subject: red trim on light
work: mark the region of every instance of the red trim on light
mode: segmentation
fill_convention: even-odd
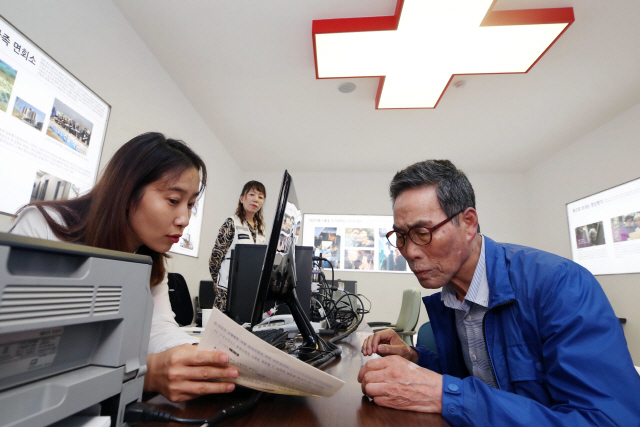
[[[380,78],[376,96],[375,104],[375,108],[376,110],[380,109],[379,106],[379,102],[381,97],[381,93],[383,88],[386,77],[387,76],[381,76]]]
[[[313,32],[313,26],[312,27],[312,41],[313,45],[314,59],[315,69],[316,79],[320,79],[318,73],[318,63],[317,58],[316,39],[315,32]],[[313,24],[314,26],[315,24],[315,20]]]
[[[350,32],[363,32],[376,31],[397,30],[397,26],[398,22],[395,16],[386,16],[383,17],[349,18],[322,20],[317,20],[313,21],[312,30],[313,34],[341,33]]]
[[[433,107],[419,107],[379,108],[379,103],[386,76],[364,76],[319,77],[315,35],[319,34],[372,31],[388,31],[397,30],[402,10],[404,0],[397,0],[395,12],[393,16],[375,17],[330,19],[324,20],[314,20],[312,24],[312,33],[316,79],[374,78],[378,77],[380,79],[376,96],[375,109],[385,110],[408,109],[435,109],[455,76],[464,75],[513,74],[526,74],[555,43],[571,25],[576,20],[572,8],[534,9],[492,11],[498,0],[494,0],[480,26],[536,25],[545,24],[556,24],[563,23],[567,24],[561,33],[551,42],[547,48],[533,63],[526,71],[510,73],[487,73],[453,74]]]
[[[567,8],[541,9],[491,11],[487,13],[480,26],[497,26],[520,25],[531,25],[568,23],[573,23],[575,20],[573,8]]]
[[[386,31],[397,30],[404,0],[397,0],[396,8],[393,16],[354,18],[345,18],[337,19],[315,20],[312,23],[312,33],[314,56],[316,79],[346,78],[344,77],[330,77],[320,78],[318,74],[318,67],[316,43],[316,34],[324,34],[354,32],[381,31]],[[362,76],[362,78],[369,78],[377,76]]]
[[[346,18],[319,20],[314,20],[312,24],[312,34],[342,33],[347,32],[385,31],[392,30],[397,30],[404,0],[397,0],[396,8],[394,15],[377,17],[351,18]]]

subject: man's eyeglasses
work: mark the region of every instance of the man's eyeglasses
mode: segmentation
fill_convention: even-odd
[[[419,226],[411,228],[405,233],[392,230],[385,235],[391,245],[399,249],[405,246],[407,235],[411,240],[412,242],[419,246],[423,246],[427,245],[431,242],[433,233],[465,210],[462,210],[432,227]]]

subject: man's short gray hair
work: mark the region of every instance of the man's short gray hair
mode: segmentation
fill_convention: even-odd
[[[473,188],[466,175],[448,160],[426,160],[412,165],[396,173],[390,184],[390,196],[394,205],[398,196],[406,190],[429,186],[436,187],[437,196],[441,208],[448,218],[469,207],[475,208],[475,196]],[[456,225],[460,224],[457,217],[452,220]]]

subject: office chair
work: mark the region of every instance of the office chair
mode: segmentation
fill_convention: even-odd
[[[430,322],[426,322],[419,328],[417,336],[417,346],[423,346],[429,350],[437,354],[437,350],[434,337],[433,331]]]
[[[169,297],[172,309],[175,315],[176,322],[181,326],[191,325],[194,317],[194,311],[187,283],[182,275],[178,273],[168,273],[168,277]]]
[[[199,295],[195,298],[196,310],[195,322],[198,327],[202,327],[202,309],[209,309],[213,308],[215,299],[214,285],[212,280],[201,280],[199,288]]]
[[[414,288],[412,289],[408,289],[403,292],[402,304],[398,319],[394,325],[387,322],[369,322],[368,325],[372,327],[379,326],[386,326],[383,328],[373,330],[375,332],[390,328],[397,332],[408,345],[413,345],[413,335],[416,335],[415,328],[416,328],[420,312],[420,308],[421,296],[419,288]]]
[[[403,296],[401,306],[401,311],[400,316],[402,316],[402,310],[409,306],[409,301],[413,294],[413,289],[408,289],[403,292]],[[378,327],[383,326],[389,328],[395,328],[397,324],[392,324],[391,322],[377,321],[372,322],[367,322],[368,326],[372,327]]]
[[[201,280],[199,290],[199,300],[200,308],[205,309],[209,309],[213,308],[215,297],[213,281],[211,280]]]

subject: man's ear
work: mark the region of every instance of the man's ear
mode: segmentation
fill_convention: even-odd
[[[460,214],[460,220],[461,224],[464,228],[467,236],[467,240],[470,241],[478,234],[478,217],[477,212],[474,208],[468,207],[464,212]]]

